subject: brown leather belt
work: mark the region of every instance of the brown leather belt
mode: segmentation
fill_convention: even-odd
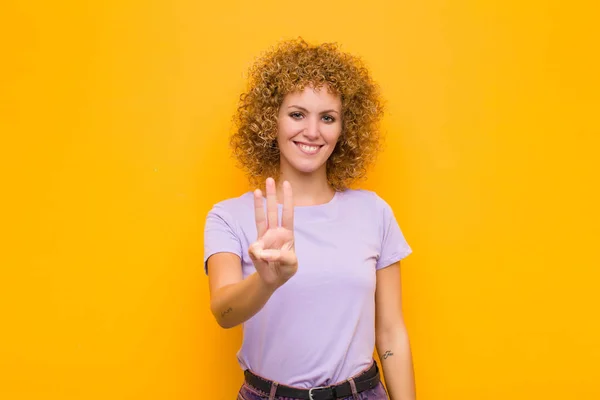
[[[317,387],[309,389],[301,389],[279,384],[277,386],[275,396],[286,397],[301,400],[333,400],[353,396],[351,385],[349,381],[345,381],[340,384],[322,387]],[[380,375],[377,363],[374,361],[370,368],[353,379],[358,393],[374,388],[380,383]],[[269,395],[274,382],[258,376],[248,370],[244,371],[246,382],[251,386]]]

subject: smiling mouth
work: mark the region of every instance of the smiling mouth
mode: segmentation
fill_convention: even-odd
[[[305,154],[309,155],[313,155],[318,153],[320,149],[324,145],[311,145],[294,141],[294,143],[299,149],[301,151]]]

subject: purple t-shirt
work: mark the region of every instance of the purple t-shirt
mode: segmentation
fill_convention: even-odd
[[[408,245],[389,205],[373,191],[351,189],[337,193],[329,203],[313,206],[294,207],[294,225],[295,245],[299,266],[296,274],[275,292],[263,308],[243,325],[243,342],[237,358],[242,369],[250,369],[259,375],[283,384],[304,388],[333,384],[347,379],[370,365],[375,347],[375,302],[376,270],[386,267],[408,256],[412,251]],[[256,271],[248,254],[248,248],[256,239],[253,193],[248,191],[242,196],[218,202],[208,214],[205,229],[205,269],[207,259],[215,253],[229,252],[241,257],[244,278]],[[280,203],[279,208],[280,222],[282,207]]]

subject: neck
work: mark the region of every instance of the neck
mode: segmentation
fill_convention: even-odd
[[[282,165],[280,176],[277,182],[277,196],[279,202],[283,203],[283,190],[282,186],[285,179],[291,184],[293,193],[294,203],[295,206],[308,206],[328,203],[335,194],[335,190],[328,184],[327,180],[326,171],[324,167],[312,173],[306,174],[286,168]]]

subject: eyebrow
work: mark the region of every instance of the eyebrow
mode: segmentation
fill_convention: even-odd
[[[307,113],[308,113],[308,110],[303,107],[296,105],[292,105],[287,108],[297,108]],[[330,113],[334,113],[338,114],[340,113],[336,110],[334,109],[330,109],[328,110],[322,111],[321,114]]]

